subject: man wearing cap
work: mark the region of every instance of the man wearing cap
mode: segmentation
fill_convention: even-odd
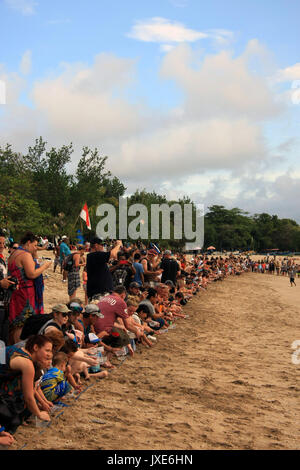
[[[101,335],[96,336],[95,325],[99,319],[104,317],[100,311],[99,307],[95,304],[89,304],[85,307],[85,311],[83,314],[83,320],[82,320],[84,331],[84,339],[85,347],[90,347],[95,344],[100,342],[103,337],[109,335],[105,332]]]
[[[116,259],[117,255],[122,245],[122,241],[118,240],[115,246],[111,251],[105,252],[103,250],[103,241],[99,238],[94,238],[91,242],[91,252],[87,256],[86,268],[87,272],[87,295],[90,300],[96,295],[108,293],[112,292],[113,286],[112,276],[107,265],[110,259]]]
[[[160,267],[163,271],[162,273],[161,282],[164,283],[169,280],[173,282],[176,286],[177,280],[177,278],[180,273],[180,267],[177,261],[174,259],[172,257],[171,251],[167,250],[164,253],[164,257],[160,265]]]
[[[60,259],[61,266],[63,266],[64,261],[67,256],[71,254],[71,251],[67,243],[68,239],[66,235],[65,234],[62,238],[62,240],[59,247]],[[63,270],[63,282],[66,282],[67,278],[67,271]]]
[[[128,291],[128,296],[131,296],[135,298],[138,303],[141,301],[141,294],[140,287],[138,283],[133,281],[133,282],[130,283]]]

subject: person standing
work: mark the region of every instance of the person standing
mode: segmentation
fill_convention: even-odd
[[[292,265],[289,270],[289,275],[291,287],[296,286],[295,279],[295,278],[297,271],[296,266]]]
[[[67,245],[68,239],[66,235],[64,235],[60,244],[60,261],[62,268],[67,255],[68,257],[71,253],[70,247]],[[67,270],[66,272],[63,268],[63,278],[62,282],[66,282],[67,278]]]
[[[4,254],[5,244],[5,237],[0,234],[0,341],[3,341],[6,345],[8,342],[8,308],[9,290],[14,284],[7,276],[7,266],[5,260]]]
[[[62,274],[62,265],[60,259],[60,247],[61,241],[59,241],[57,245],[54,247],[53,252],[55,256],[54,263],[53,272],[55,272],[58,265],[60,265],[61,271],[60,273]]]
[[[52,261],[47,262],[38,268],[37,269],[33,258],[37,248],[37,237],[29,231],[24,236],[21,241],[20,246],[10,255],[8,262],[8,274],[18,280],[18,288],[14,290],[11,296],[9,306],[9,323],[12,328],[18,328],[22,327],[27,317],[33,314],[41,313],[36,307],[35,285],[33,281],[37,278],[51,265]],[[15,342],[17,342],[18,338],[15,338]]]
[[[140,286],[144,286],[144,270],[143,266],[140,261],[141,261],[141,254],[139,253],[135,253],[134,256],[134,261],[133,266],[135,270],[135,273],[133,281],[137,283]]]
[[[72,263],[71,267],[68,271],[67,275],[68,279],[68,289],[69,301],[71,301],[77,297],[77,291],[80,287],[80,267],[85,265],[84,252],[84,247],[80,245],[75,253],[71,254],[72,259]]]
[[[107,264],[110,259],[116,259],[119,251],[122,245],[122,241],[118,240],[115,246],[109,252],[104,252],[103,241],[99,238],[95,237],[91,242],[91,252],[87,256],[86,268],[87,274],[87,296],[89,300],[96,296],[112,292],[113,288],[113,282],[111,274]]]
[[[177,282],[177,278],[180,273],[180,267],[178,262],[174,259],[172,259],[172,255],[170,250],[166,250],[164,254],[164,257],[160,265],[160,267],[163,271],[162,273],[161,282],[164,283],[167,281],[172,281],[175,286],[176,286]]]

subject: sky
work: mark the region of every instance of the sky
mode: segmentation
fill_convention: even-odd
[[[150,2],[142,0],[0,0],[0,147],[10,143],[16,151],[25,152],[41,135],[51,148],[73,143],[74,151],[69,171],[74,172],[84,146],[97,147],[103,156],[108,156],[107,168],[125,184],[128,195],[138,189],[153,190],[175,200],[185,195],[207,208],[215,203],[229,208],[238,207],[252,214],[264,212],[300,221],[299,201],[300,197],[299,135],[300,125],[300,30],[299,26],[300,4],[298,0],[209,0],[155,0]]]

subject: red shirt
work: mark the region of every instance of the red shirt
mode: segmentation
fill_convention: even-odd
[[[112,295],[105,296],[98,304],[100,311],[104,316],[104,318],[98,318],[94,328],[97,335],[102,331],[106,331],[110,333],[118,316],[123,319],[130,318],[126,311],[127,307],[126,303],[122,298],[115,294],[110,294]]]

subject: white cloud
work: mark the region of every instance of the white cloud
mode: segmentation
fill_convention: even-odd
[[[292,66],[287,67],[284,69],[280,69],[277,73],[275,77],[275,80],[279,82],[286,82],[296,80],[300,80],[300,63],[297,63]]]
[[[206,33],[186,28],[184,25],[178,22],[158,17],[143,21],[137,21],[128,35],[129,37],[146,42],[163,42],[161,43],[170,42],[178,43],[185,42],[193,42],[208,37]]]
[[[296,213],[296,203],[299,199],[299,175],[291,176],[275,168],[273,154],[284,153],[290,144],[286,141],[282,148],[270,149],[264,133],[264,122],[278,117],[281,109],[274,100],[274,92],[269,89],[267,77],[255,74],[249,68],[248,59],[259,55],[263,50],[258,43],[252,42],[238,58],[225,51],[200,57],[187,45],[179,45],[167,53],[162,60],[161,77],[174,81],[180,89],[183,99],[167,112],[154,111],[142,102],[134,105],[128,98],[128,92],[135,86],[136,72],[134,61],[119,58],[109,54],[99,54],[92,65],[78,64],[64,64],[62,72],[58,76],[41,80],[34,84],[31,95],[33,107],[29,108],[18,103],[18,98],[26,82],[17,75],[0,74],[0,78],[8,83],[8,100],[4,115],[0,117],[1,132],[0,145],[11,142],[17,150],[24,151],[40,134],[53,147],[73,142],[75,148],[73,169],[83,146],[98,147],[103,155],[109,155],[107,166],[115,174],[133,191],[138,187],[173,194],[177,191],[198,199],[198,203],[221,203],[257,212],[278,207],[283,212],[285,206],[291,208],[290,214]],[[289,185],[292,189],[292,203],[288,193]],[[272,174],[264,166],[268,161]]]
[[[16,11],[17,11],[25,16],[30,16],[36,13],[36,8],[38,5],[37,1],[31,0],[4,0],[7,5],[12,9]]]
[[[27,50],[23,55],[21,61],[20,68],[21,72],[23,75],[27,75],[31,72],[32,60],[32,54],[31,50]]]
[[[163,52],[170,52],[175,46],[173,45],[165,44],[160,46],[160,50]]]
[[[200,61],[188,45],[182,44],[171,51],[165,57],[162,64],[161,73],[162,78],[174,80],[185,92],[186,99],[185,104],[186,115],[199,119],[205,119],[213,117],[228,118],[240,116],[244,116],[257,122],[261,119],[273,117],[282,110],[282,106],[277,103],[268,85],[266,78],[251,72],[248,66],[249,50],[237,57],[226,51],[211,55],[207,55]]]
[[[195,121],[177,123],[156,131],[126,140],[121,145],[120,153],[124,166],[118,169],[118,173],[124,178],[136,179],[142,169],[143,175],[147,174],[149,180],[155,178],[159,181],[167,175],[169,179],[176,179],[177,175],[186,176],[192,174],[199,174],[208,169],[218,170],[222,168],[243,167],[250,160],[260,161],[265,156],[266,151],[260,129],[245,119],[233,120],[223,120],[213,119],[201,122]],[[141,155],[143,159],[140,166],[135,165]]]
[[[226,30],[222,29],[211,29],[204,32],[210,37],[214,40],[216,45],[220,47],[226,47],[231,44],[234,38],[234,33],[231,31]]]

